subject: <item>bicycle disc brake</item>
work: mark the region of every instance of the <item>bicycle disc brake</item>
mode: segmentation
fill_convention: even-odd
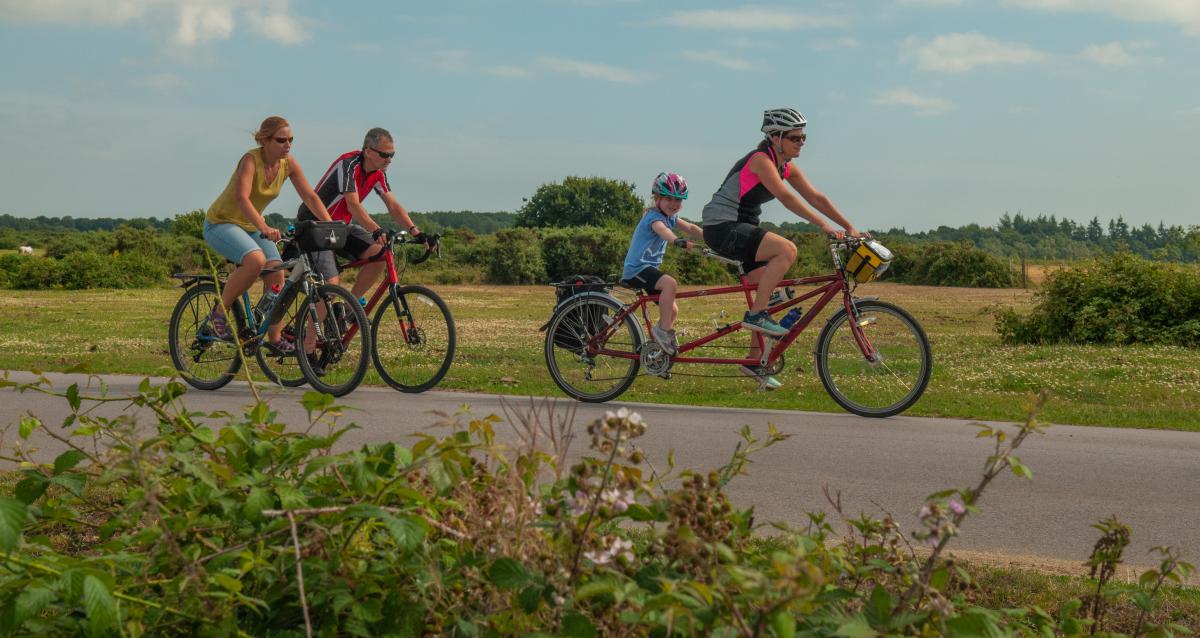
[[[664,351],[662,347],[655,342],[648,341],[642,344],[640,355],[640,361],[643,368],[650,374],[664,378],[669,379],[671,375],[670,370],[672,366],[672,362],[669,355]]]

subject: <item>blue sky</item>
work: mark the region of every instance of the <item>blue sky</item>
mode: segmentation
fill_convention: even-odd
[[[314,181],[339,153],[357,148],[367,127],[384,126],[394,133],[399,154],[388,174],[399,200],[412,210],[515,211],[539,185],[576,174],[628,179],[644,194],[657,171],[673,170],[687,177],[693,194],[682,214],[695,218],[732,163],[757,142],[762,109],[793,105],[809,118],[809,142],[796,164],[860,227],[924,229],[975,222],[991,225],[1003,212],[1056,215],[1081,221],[1122,216],[1133,223],[1200,225],[1200,0],[883,0],[760,3],[576,0],[398,2],[277,0],[0,0],[0,213],[61,216],[170,216],[211,204],[262,118],[277,113],[290,119],[297,140],[293,152]],[[289,188],[267,211],[292,215],[299,200]],[[782,222],[796,218],[774,204],[766,218]]]

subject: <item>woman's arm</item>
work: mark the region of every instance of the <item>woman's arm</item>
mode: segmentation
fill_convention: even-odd
[[[758,177],[769,192],[777,198],[779,202],[792,212],[821,228],[824,233],[831,234],[837,232],[824,218],[809,209],[793,189],[788,187],[780,176],[773,161],[769,159],[764,152],[753,156],[749,162],[750,170]],[[790,178],[799,172],[793,165]]]
[[[311,187],[306,178],[297,160],[289,155],[289,178],[305,206],[319,219],[323,221],[331,221],[331,217],[325,207]]]
[[[808,203],[829,218],[841,225],[852,236],[859,236],[859,232],[847,218],[841,213],[827,196],[817,190],[806,177],[803,172],[793,165],[789,171],[788,182]]]

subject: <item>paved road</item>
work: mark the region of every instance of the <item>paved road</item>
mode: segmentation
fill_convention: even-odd
[[[737,432],[744,424],[764,433],[769,422],[793,437],[753,457],[749,475],[733,481],[728,494],[738,505],[754,505],[759,520],[804,524],[807,511],[829,511],[821,486],[840,491],[848,513],[890,511],[911,530],[924,496],[941,489],[975,484],[991,447],[966,420],[906,417],[878,420],[838,414],[639,404],[616,401],[599,406],[562,400],[552,403],[559,412],[576,409],[575,422],[580,426],[621,405],[641,413],[650,427],[640,442],[652,463],[661,468],[671,448],[680,466],[706,470],[725,463],[738,440]],[[1126,563],[1137,567],[1155,564],[1147,549],[1164,543],[1183,547],[1192,562],[1200,561],[1200,433],[1069,426],[1053,426],[1044,437],[1031,437],[1018,454],[1034,473],[1034,482],[1007,475],[995,481],[981,504],[983,513],[968,520],[954,548],[1040,559],[1084,562],[1098,534],[1090,525],[1114,513],[1134,529]],[[407,395],[380,388],[360,388],[340,402],[356,409],[347,416],[362,427],[343,438],[341,447],[356,447],[367,441],[403,440],[439,420],[434,411],[453,413],[466,404],[474,415],[503,414],[502,401],[510,407],[528,408],[535,399],[454,392]],[[55,424],[69,413],[64,400],[0,390],[0,426],[12,423],[29,411]],[[247,384],[236,382],[217,392],[192,391],[184,398],[191,409],[236,411],[254,401]],[[305,423],[299,390],[266,388],[263,393],[287,424]],[[134,391],[141,377],[105,376],[112,394]],[[47,461],[62,450],[55,441],[43,436],[34,441]],[[86,378],[54,374],[50,376],[59,390]],[[32,379],[28,374],[12,373],[13,380]]]

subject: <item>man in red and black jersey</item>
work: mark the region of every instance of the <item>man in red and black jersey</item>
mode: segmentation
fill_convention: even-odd
[[[383,200],[392,219],[414,236],[421,235],[420,230],[412,221],[407,211],[392,195],[385,173],[395,154],[395,146],[391,134],[383,128],[372,128],[365,136],[362,150],[345,153],[335,160],[318,182],[314,190],[334,220],[344,222],[351,227],[345,247],[337,251],[337,255],[349,260],[363,259],[379,253],[383,239],[375,234],[380,228],[363,207],[361,200],[373,190]],[[385,265],[381,262],[375,262],[362,268],[352,289],[354,297],[361,297],[374,285]],[[340,283],[333,251],[323,251],[318,254],[315,266],[329,283]],[[298,213],[298,220],[317,219],[305,204],[301,204]]]

